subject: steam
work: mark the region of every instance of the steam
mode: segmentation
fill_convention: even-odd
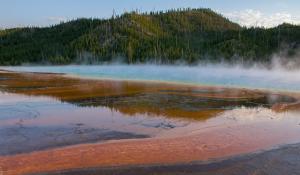
[[[0,67],[0,69],[25,72],[40,72],[61,73],[79,76],[87,78],[105,78],[129,80],[140,80],[163,81],[179,83],[183,83],[218,86],[263,89],[290,91],[300,91],[300,70],[298,65],[300,65],[299,56],[298,52],[293,58],[289,59],[283,58],[279,55],[275,55],[270,66],[266,66],[262,64],[255,64],[251,66],[246,66],[242,64],[234,64],[222,63],[214,64],[206,62],[202,62],[193,66],[188,65],[183,62],[173,65],[140,64],[130,65],[120,63],[121,58],[116,59],[117,61],[112,64],[92,65],[79,65],[57,66],[30,66],[8,67]]]

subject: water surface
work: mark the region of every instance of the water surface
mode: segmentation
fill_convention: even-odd
[[[154,81],[135,81],[104,79],[83,79],[67,77],[60,74],[34,73],[0,72],[0,167],[9,174],[23,174],[68,169],[104,166],[172,163],[211,159],[251,152],[263,149],[269,149],[282,144],[298,143],[300,139],[300,124],[299,111],[288,111],[281,113],[274,112],[271,108],[279,104],[293,104],[298,101],[298,97],[271,91],[250,90],[237,88],[198,86],[187,84],[176,84]],[[70,67],[50,67],[56,69],[68,70]],[[83,67],[73,67],[77,71]]]
[[[1,67],[1,69],[31,72],[42,72],[63,73],[92,78],[108,78],[128,80],[145,80],[164,81],[186,83],[224,86],[233,87],[241,87],[265,89],[293,91],[300,91],[300,77],[298,76],[300,72],[296,70],[289,71],[281,68],[275,68],[270,70],[261,68],[243,68],[236,66],[213,65],[185,66],[168,66],[146,65],[110,65],[88,66],[77,66],[32,66],[10,67]]]
[[[64,77],[60,75],[29,73],[1,73],[0,102],[0,136],[0,155],[14,154],[83,143],[88,143],[112,140],[135,138],[157,137],[175,135],[180,135],[193,132],[198,129],[219,123],[226,123],[230,117],[211,119],[226,111],[244,107],[253,108],[258,107],[269,108],[278,103],[291,103],[298,100],[290,96],[249,90],[174,85],[173,84],[119,81],[107,80],[87,80]],[[239,122],[248,119],[237,116]],[[24,146],[19,147],[20,143]]]

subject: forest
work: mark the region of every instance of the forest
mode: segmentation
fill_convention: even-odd
[[[0,65],[47,64],[61,65],[70,64],[96,64],[107,63],[118,61],[129,64],[142,63],[165,64],[174,64],[180,62],[184,62],[188,64],[194,64],[201,61],[206,62],[224,62],[233,63],[252,64],[257,62],[266,64],[270,63],[274,54],[280,55],[286,59],[295,59],[299,58],[298,52],[300,44],[300,26],[289,24],[283,24],[273,28],[263,28],[257,27],[247,28],[233,22],[219,14],[209,9],[174,9],[166,11],[142,13],[134,12],[130,12],[119,15],[114,15],[108,19],[78,19],[47,27],[29,27],[0,30]]]

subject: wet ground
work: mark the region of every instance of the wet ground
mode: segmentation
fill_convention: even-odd
[[[299,174],[300,170],[300,144],[293,144],[269,151],[267,151],[235,157],[224,160],[205,162],[195,162],[178,164],[166,165],[157,165],[112,167],[96,168],[80,169],[74,170],[53,172],[43,173],[45,175],[115,175],[208,175],[218,175],[222,174],[229,175],[254,175],[282,175],[284,174],[295,175]]]
[[[208,172],[213,164],[202,166],[197,169],[195,164],[185,164],[153,167],[152,164],[172,164],[180,162],[203,161],[254,152],[263,149],[271,149],[275,146],[300,142],[300,114],[296,111],[286,111],[279,114],[272,109],[291,104],[296,104],[299,96],[254,90],[222,88],[203,86],[181,85],[168,83],[154,82],[79,79],[65,76],[61,74],[52,74],[0,72],[0,170],[6,174],[20,174],[49,172],[66,169],[88,168],[75,173],[101,172],[105,174],[116,173],[127,174],[135,170],[147,174],[156,173],[171,174],[180,169],[184,170],[191,166],[195,173],[202,168],[206,167]],[[122,168],[110,169],[96,167],[122,166]],[[140,164],[152,166],[135,167]],[[234,170],[236,165],[229,165]]]

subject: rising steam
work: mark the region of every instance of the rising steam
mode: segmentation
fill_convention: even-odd
[[[300,69],[289,70],[278,67],[271,69],[262,68],[258,67],[246,68],[239,66],[228,66],[221,64],[214,65],[210,64],[211,65],[185,66],[168,66],[146,65],[108,65],[86,66],[80,66],[76,65],[68,66],[38,66],[30,67],[32,66],[12,67],[2,67],[1,69],[30,72],[40,72],[63,73],[85,77],[98,78],[128,79],[133,80],[145,80],[164,81],[184,83],[199,84],[223,86],[235,87],[256,88],[296,91],[300,90]]]

